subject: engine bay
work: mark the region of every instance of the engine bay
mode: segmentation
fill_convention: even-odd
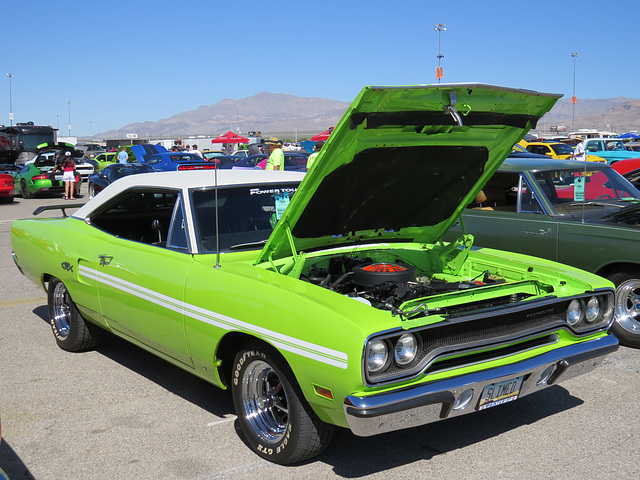
[[[401,305],[409,301],[437,294],[467,290],[505,282],[504,278],[497,277],[484,270],[477,278],[455,281],[450,281],[423,274],[416,267],[399,258],[374,259],[369,256],[338,255],[325,258],[310,265],[300,277],[303,280],[357,300],[381,310],[388,310],[395,314],[407,316],[407,312],[401,310]]]

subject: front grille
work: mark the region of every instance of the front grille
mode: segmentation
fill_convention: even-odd
[[[415,360],[409,365],[402,367],[391,365],[380,375],[371,374],[368,380],[372,383],[379,383],[391,379],[401,379],[404,375],[412,377],[419,373],[431,373],[445,369],[455,368],[520,352],[555,342],[556,338],[553,332],[560,328],[567,328],[563,317],[570,300],[559,301],[554,297],[538,301],[533,305],[519,304],[512,307],[491,308],[481,312],[476,311],[469,315],[451,315],[443,322],[420,329],[410,331],[420,339],[421,348]]]

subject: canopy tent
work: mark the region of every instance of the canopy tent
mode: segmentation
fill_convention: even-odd
[[[315,142],[320,141],[326,141],[329,137],[334,127],[330,127],[329,129],[322,133],[312,137],[311,140]]]
[[[211,140],[211,143],[249,143],[249,139],[241,136],[230,131],[218,137]]]
[[[626,139],[636,139],[640,138],[640,135],[634,133],[628,132],[630,133],[625,133],[620,135],[619,138]]]

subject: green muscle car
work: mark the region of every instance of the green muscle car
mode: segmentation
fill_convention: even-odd
[[[50,324],[59,347],[76,352],[95,347],[106,330],[122,337],[221,388],[229,388],[246,442],[262,457],[280,464],[299,462],[323,452],[337,426],[362,437],[451,418],[504,404],[598,367],[605,355],[618,349],[618,340],[607,332],[613,317],[614,285],[590,272],[523,255],[473,247],[473,236],[464,234],[447,244],[440,239],[503,161],[513,146],[556,102],[558,95],[477,84],[364,88],[331,134],[310,173],[224,170],[143,174],[121,178],[68,217],[18,220],[12,224],[12,249],[17,268],[48,292]]]

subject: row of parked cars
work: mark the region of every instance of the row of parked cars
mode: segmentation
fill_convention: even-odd
[[[224,155],[219,152],[205,152],[204,157],[188,152],[169,152],[164,147],[156,145],[134,145],[126,147],[130,162],[124,166],[117,161],[117,152],[108,152],[81,148],[65,143],[41,145],[37,155],[22,167],[7,165],[4,171],[5,176],[0,178],[0,201],[12,202],[14,194],[28,199],[41,194],[63,193],[62,172],[55,169],[65,151],[71,152],[82,182],[87,182],[90,197],[94,196],[115,180],[131,174],[154,172],[217,169],[246,169],[263,168],[267,158],[266,154],[258,154],[249,156],[237,155]],[[307,154],[300,152],[285,152],[285,170],[306,171]]]

